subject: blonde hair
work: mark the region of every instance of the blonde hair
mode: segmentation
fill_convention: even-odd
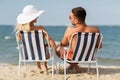
[[[16,29],[15,27],[15,31],[17,31],[16,36],[16,40],[19,41],[21,40],[21,35],[19,31],[30,31],[31,30],[30,23],[25,23],[27,24],[17,24]]]
[[[19,31],[30,31],[31,30],[30,23],[25,23],[27,24],[17,24],[16,29],[14,30]]]

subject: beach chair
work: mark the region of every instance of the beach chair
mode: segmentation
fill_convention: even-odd
[[[49,51],[48,53],[50,54],[50,58],[48,60],[46,57],[46,51],[45,47],[46,48],[44,43],[45,41],[45,39],[43,37],[43,33],[48,36],[48,34],[47,33],[47,32],[40,30],[38,31],[29,31],[31,32],[24,31],[20,31],[20,35],[21,33],[22,40],[18,42],[19,41],[17,41],[19,52],[19,60],[18,75],[18,80],[20,80],[20,74],[21,66],[21,62],[34,62],[38,61],[40,62],[47,61],[45,62],[50,61],[52,61],[52,80],[53,80],[54,76],[54,54],[53,52],[54,48],[50,48],[49,40],[47,36],[47,38],[46,42],[48,43],[48,51]]]
[[[99,72],[97,58],[98,53],[100,45],[102,41],[102,35],[98,33],[90,33],[78,32],[76,33],[75,33],[72,35],[68,49],[69,50],[71,46],[72,41],[75,36],[77,36],[76,47],[74,51],[73,52],[72,59],[70,60],[67,59],[68,53],[64,55],[64,80],[66,80],[66,64],[67,62],[74,63],[88,63],[89,65],[88,70],[89,72],[90,64],[91,63],[95,63],[96,65],[97,80],[98,80],[99,76]],[[98,48],[96,48],[96,44],[98,40],[98,36],[100,39],[99,43]]]

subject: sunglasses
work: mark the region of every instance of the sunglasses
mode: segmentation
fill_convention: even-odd
[[[69,19],[71,19],[71,16],[69,16]]]

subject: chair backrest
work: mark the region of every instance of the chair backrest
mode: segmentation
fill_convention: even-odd
[[[96,48],[96,44],[98,40],[98,37],[101,35],[98,33],[91,33],[77,32],[79,33],[74,33],[72,36],[71,41],[71,43],[73,38],[76,34],[77,35],[77,39],[75,51],[74,49],[73,54],[72,60],[75,61],[92,61],[93,59],[94,53]]]
[[[46,60],[46,51],[44,42],[43,31],[41,30],[37,30],[39,31],[29,31],[31,32],[24,31],[20,31],[22,39],[21,42],[22,40],[23,48],[23,54],[24,60]],[[48,44],[48,48],[49,46],[49,42],[47,38]],[[45,31],[44,33],[48,36],[48,35]]]

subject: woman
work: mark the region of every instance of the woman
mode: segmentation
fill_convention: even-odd
[[[35,8],[33,5],[28,5],[26,6],[25,6],[22,13],[18,15],[17,19],[17,23],[16,30],[19,31],[27,31],[40,30],[44,30],[45,31],[44,27],[39,25],[40,26],[36,26],[33,24],[37,22],[37,18],[45,11],[39,11],[36,9]],[[52,38],[49,36],[50,44],[51,47],[55,47],[56,45]],[[46,74],[48,74],[47,69],[47,63],[45,62],[43,62],[45,73]],[[16,38],[19,42],[21,40],[21,36],[20,33],[17,33],[17,36]],[[36,62],[38,68],[41,70],[40,62]],[[45,38],[48,38],[46,36],[45,34]]]

